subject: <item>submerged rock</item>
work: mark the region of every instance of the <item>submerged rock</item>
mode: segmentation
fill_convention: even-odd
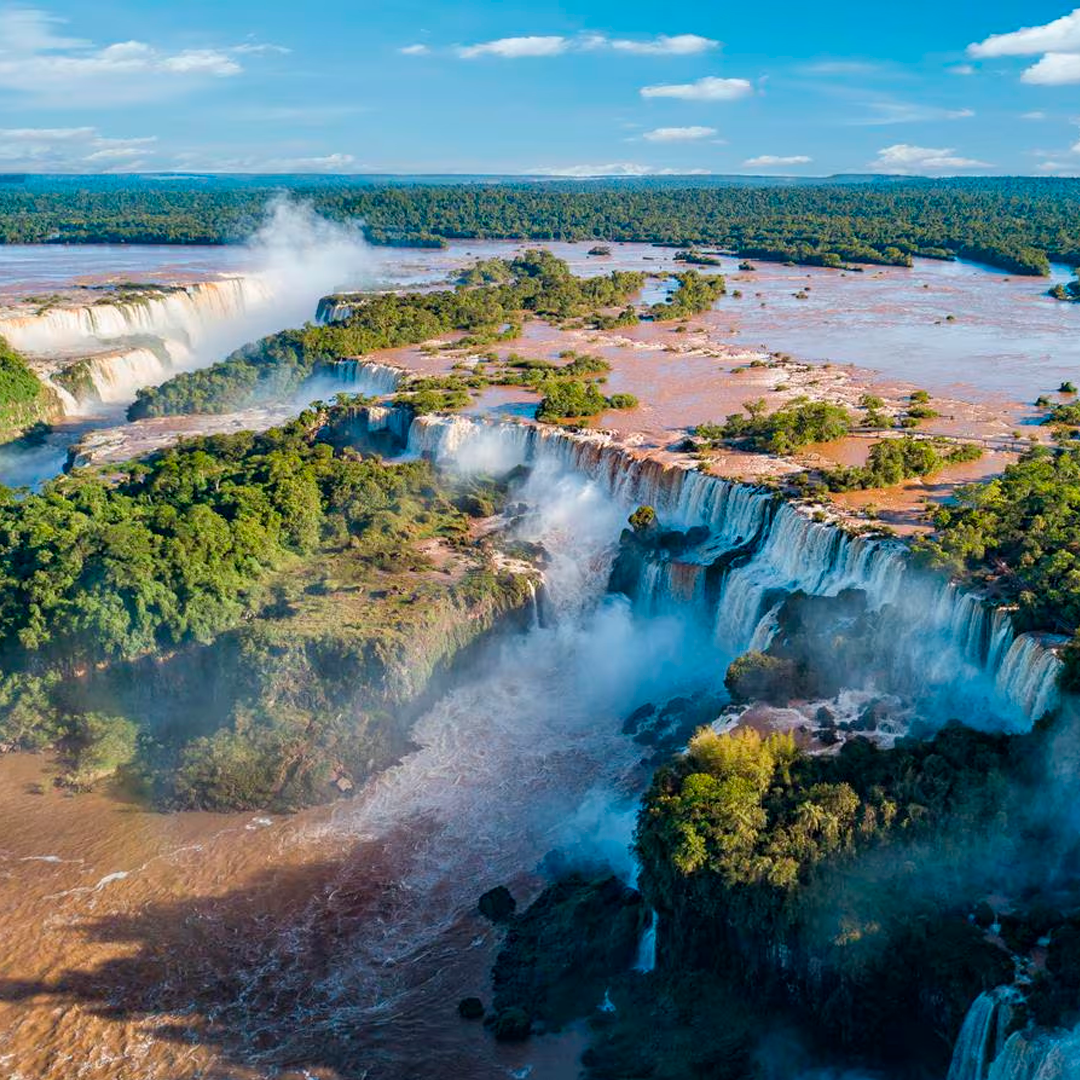
[[[495,1018],[493,1026],[495,1038],[500,1041],[524,1041],[532,1032],[532,1019],[524,1009],[516,1006],[512,1006],[499,1011]]]
[[[476,1020],[481,1019],[484,1015],[484,1007],[482,1001],[477,997],[468,997],[463,999],[459,1002],[458,1009],[459,1016],[463,1019],[468,1020]]]
[[[498,886],[482,894],[477,905],[481,915],[496,923],[508,921],[514,914],[516,907],[516,901],[505,886]]]

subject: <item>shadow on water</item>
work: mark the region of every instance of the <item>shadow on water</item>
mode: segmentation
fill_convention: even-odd
[[[154,1038],[185,1046],[200,1045],[231,1064],[259,1069],[330,1070],[342,1078],[413,1075],[401,1044],[413,1047],[421,1055],[441,1039],[460,1039],[464,1029],[455,1014],[458,997],[449,996],[429,1011],[423,984],[439,985],[440,965],[457,953],[460,944],[453,938],[428,944],[422,957],[400,957],[400,964],[414,964],[409,995],[420,999],[399,1009],[395,1000],[366,1001],[371,989],[357,988],[350,979],[354,958],[367,952],[364,942],[411,900],[398,886],[403,851],[411,850],[426,827],[423,819],[404,822],[394,835],[360,844],[347,859],[263,870],[239,888],[217,895],[153,902],[134,910],[86,920],[77,927],[88,943],[124,952],[93,967],[67,970],[47,981],[0,980],[0,1000],[62,1010],[77,1007],[106,1022],[138,1023]],[[477,925],[468,925],[465,947],[476,938]]]

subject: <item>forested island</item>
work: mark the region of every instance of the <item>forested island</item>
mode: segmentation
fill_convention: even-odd
[[[287,190],[333,220],[362,222],[369,239],[382,244],[433,245],[464,238],[664,243],[687,249],[718,247],[742,256],[832,267],[853,263],[909,265],[913,257],[971,259],[1019,274],[1048,275],[1050,261],[1080,265],[1080,181],[1054,178],[853,178],[800,184],[733,181],[710,183],[708,178],[654,180],[451,183],[369,181],[333,178],[319,183],[298,177],[261,180],[129,179],[122,185],[87,178],[73,199],[70,181],[35,180],[29,187],[0,186],[0,243],[144,243],[217,244],[242,242],[259,222],[270,193]]]

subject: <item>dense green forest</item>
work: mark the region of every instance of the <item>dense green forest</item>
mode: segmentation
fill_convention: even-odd
[[[982,899],[1007,864],[1011,886],[1024,876],[1020,851],[1043,835],[1044,823],[1028,810],[1048,745],[1041,733],[1024,736],[987,735],[952,724],[930,739],[904,739],[885,751],[862,739],[850,740],[835,757],[805,754],[788,735],[761,736],[751,729],[724,736],[702,729],[686,752],[656,774],[639,819],[637,840],[644,897],[660,914],[660,970],[647,995],[615,1002],[631,1014],[622,1023],[648,1031],[689,985],[709,986],[714,1010],[730,999],[749,999],[756,1008],[732,1011],[732,1025],[722,1034],[710,1031],[707,1008],[698,1019],[689,1008],[670,1021],[684,1036],[678,1059],[638,1072],[657,1052],[653,1039],[600,1042],[596,1076],[625,1075],[752,1077],[752,1050],[776,1028],[803,1029],[808,1048],[817,1040],[838,1062],[883,1066],[893,1075],[944,1075],[953,1041],[970,1003],[982,990],[1013,980],[1011,950],[1024,955],[1050,934],[1052,955],[1028,995],[1028,1016],[1045,1025],[1074,1022],[1080,956],[1075,945],[1080,909],[1062,892],[1050,906],[1033,890],[1006,915],[995,914]],[[1002,924],[998,940],[984,933],[994,921]]]
[[[106,476],[81,471],[49,483],[37,494],[1,493],[0,534],[0,744],[26,747],[60,744],[76,785],[119,774],[169,806],[300,806],[346,789],[406,747],[407,726],[397,716],[438,665],[525,596],[525,585],[492,571],[483,555],[467,550],[468,517],[425,462],[385,465],[325,438],[349,407],[310,411],[272,432],[195,439]],[[416,547],[421,540],[446,545],[443,577],[431,578],[432,561]],[[472,497],[463,506],[490,513],[491,499]]]
[[[0,442],[13,438],[36,423],[45,422],[53,418],[59,413],[60,403],[38,379],[29,368],[24,358],[9,346],[4,338],[0,336]]]
[[[336,221],[362,221],[369,237],[379,243],[437,244],[453,238],[503,238],[544,240],[650,241],[687,247],[717,245],[747,256],[829,266],[860,262],[906,265],[913,256],[970,258],[1021,274],[1047,274],[1049,260],[1080,265],[1080,183],[1063,178],[1014,178],[928,180],[894,178],[886,182],[791,185],[631,182],[505,182],[484,184],[318,183],[293,178],[281,186]],[[235,243],[248,236],[260,220],[273,189],[264,182],[201,185],[163,179],[152,185],[135,181],[114,186],[0,188],[0,242]]]
[[[578,317],[602,318],[602,309],[624,306],[644,284],[643,274],[617,271],[593,278],[574,277],[565,262],[543,250],[532,250],[512,260],[490,259],[468,270],[457,288],[420,293],[374,294],[359,298],[344,321],[283,331],[244,348],[213,366],[179,375],[160,386],[141,389],[128,411],[129,419],[176,414],[229,412],[258,401],[286,399],[323,363],[380,349],[424,342],[439,335],[464,331],[470,336],[462,344],[480,347],[517,335],[523,317],[531,315],[556,320]],[[571,369],[566,374],[583,374]]]

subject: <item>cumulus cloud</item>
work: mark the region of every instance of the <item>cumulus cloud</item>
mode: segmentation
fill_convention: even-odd
[[[689,126],[685,127],[661,127],[645,133],[641,137],[651,142],[671,142],[699,140],[717,135],[717,130],[711,127],[703,126]]]
[[[1023,28],[1013,32],[993,35],[981,42],[968,45],[968,55],[977,58],[989,58],[1009,56],[1023,56],[1044,53],[1080,50],[1080,7],[1071,13],[1045,25]]]
[[[398,50],[401,54],[409,56],[418,56],[430,54],[430,48],[424,44],[418,43],[402,47]]]
[[[561,36],[524,36],[504,38],[469,46],[460,47],[457,51],[459,58],[472,59],[485,56],[494,56],[503,58],[542,57],[558,55],[566,51],[569,46],[569,40]]]
[[[667,167],[662,168],[629,162],[617,162],[597,165],[580,165],[549,167],[533,170],[533,175],[574,178],[629,177],[675,175],[708,175],[709,169],[679,169]]]
[[[879,150],[877,158],[869,167],[879,172],[912,174],[937,173],[960,170],[991,168],[990,164],[982,161],[958,156],[953,148],[929,148],[906,144],[898,144]]]
[[[119,104],[164,96],[203,82],[238,76],[243,70],[238,56],[287,51],[277,46],[248,43],[222,48],[191,48],[170,52],[136,40],[97,46],[91,41],[62,35],[58,31],[64,20],[34,8],[9,8],[0,10],[0,92],[6,90],[35,98],[41,103],[77,107],[94,107],[107,104]]]
[[[456,48],[457,55],[464,59],[494,56],[509,59],[525,57],[543,57],[559,55],[572,51],[589,51],[608,50],[630,54],[660,56],[682,56],[698,54],[720,47],[719,41],[694,34],[662,35],[644,39],[612,38],[604,34],[585,33],[574,37],[536,35],[504,38]],[[421,46],[411,46],[400,51],[417,55],[419,49],[428,50]]]
[[[774,155],[762,155],[747,160],[743,163],[745,167],[754,168],[768,168],[780,166],[802,165],[811,163],[812,157],[801,155],[780,156]]]
[[[126,138],[103,137],[94,126],[69,128],[18,128],[0,129],[0,169],[7,171],[27,171],[68,173],[89,172],[137,171],[146,166],[154,151],[150,146],[157,141],[155,136]]]
[[[1029,84],[1050,86],[1071,84],[1080,82],[1080,53],[1047,53],[1037,63],[1025,70],[1021,76],[1021,81]]]
[[[695,101],[723,101],[734,100],[750,95],[754,89],[748,80],[740,78],[723,78],[712,76],[705,76],[691,83],[651,85],[641,88],[640,93],[643,98],[670,98]]]
[[[1080,7],[1069,14],[1044,25],[1022,28],[1016,31],[991,36],[983,41],[969,45],[968,54],[976,58],[992,58],[1043,54],[1039,61],[1024,71],[1020,79],[1026,83],[1038,85],[1062,85],[1080,82]]]

